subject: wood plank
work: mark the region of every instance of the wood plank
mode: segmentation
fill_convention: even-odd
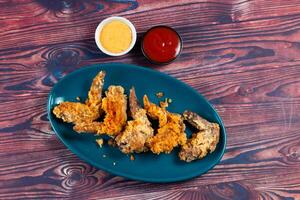
[[[97,3],[85,3],[80,2],[68,5],[68,3],[55,6],[48,3],[44,3],[36,4],[31,1],[28,1],[16,7],[12,3],[9,8],[3,7],[6,9],[14,9],[14,12],[19,12],[24,13],[28,8],[33,10],[26,20],[15,19],[14,13],[9,16],[10,13],[3,12],[2,20],[0,21],[6,29],[0,35],[1,39],[0,44],[1,48],[12,48],[11,43],[17,44],[18,48],[26,46],[57,43],[69,41],[70,42],[93,38],[94,31],[99,21],[112,13],[117,13],[127,17],[134,22],[139,32],[143,32],[148,28],[158,23],[153,20],[152,16],[159,16],[162,12],[164,15],[158,18],[160,24],[169,24],[175,27],[182,27],[185,31],[202,28],[202,26],[210,25],[209,28],[217,28],[219,32],[225,26],[236,29],[244,28],[238,23],[244,21],[238,18],[245,19],[245,24],[252,24],[246,21],[251,20],[259,19],[263,21],[269,18],[279,22],[285,19],[291,20],[291,23],[299,18],[300,10],[296,9],[299,2],[291,2],[287,5],[281,5],[283,1],[277,1],[271,4],[260,6],[245,2],[241,4],[238,0],[236,4],[231,4],[209,3],[193,1],[186,3],[183,1],[180,5],[178,2],[170,1],[162,2],[151,9],[151,5],[139,6],[139,10],[131,10],[129,13],[128,9],[135,9],[137,5],[134,0],[124,4],[116,2],[111,4],[105,2]],[[259,29],[272,24],[267,23],[260,24]],[[277,10],[277,13],[282,13],[281,18],[278,18],[278,14],[274,15],[273,10]],[[264,13],[264,18],[260,17],[259,12]],[[47,32],[46,41],[43,33]],[[282,32],[289,31],[285,27]],[[252,26],[252,30],[256,28],[259,26]],[[80,7],[86,8],[80,11]],[[251,27],[246,29],[251,31]],[[42,3],[47,1],[41,0]],[[60,27],[60,31],[56,30]],[[147,26],[144,25],[147,21]],[[288,26],[288,24],[281,26]]]
[[[195,0],[173,1],[128,0],[124,1],[73,1],[21,0],[11,1],[0,1],[0,135],[0,199],[32,199],[38,197],[42,199],[52,198],[89,199],[285,199],[300,199],[300,89],[300,44],[300,2],[296,0],[252,1],[237,0],[215,1],[199,1]],[[50,127],[46,115],[46,103],[48,93],[53,85],[65,75],[87,64],[116,61],[151,67],[155,67],[143,58],[138,46],[128,55],[120,58],[107,57],[98,51],[93,39],[94,30],[100,20],[112,15],[124,16],[132,20],[140,34],[153,25],[166,24],[176,28],[182,36],[184,43],[183,52],[176,62],[156,69],[171,75],[192,86],[212,102],[224,120],[228,133],[228,145],[222,162],[207,174],[189,181],[169,184],[152,184],[133,181],[114,176],[92,167],[75,156],[57,139]]]

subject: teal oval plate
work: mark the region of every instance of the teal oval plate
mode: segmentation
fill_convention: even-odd
[[[113,174],[136,180],[151,182],[172,182],[186,180],[202,174],[214,167],[221,159],[224,153],[226,144],[226,134],[224,126],[220,117],[216,111],[208,101],[194,89],[178,80],[158,71],[142,67],[132,65],[116,63],[110,63],[108,64],[97,64],[84,67],[71,73],[63,78],[54,86],[49,95],[47,110],[49,119],[53,129],[62,142],[74,153],[83,160],[98,168]],[[134,86],[136,91],[137,97],[141,101],[144,94],[148,95],[151,101],[158,103],[159,99],[155,96],[157,92],[163,92],[165,97],[171,98],[173,100],[168,109],[171,112],[182,113],[187,109],[195,112],[210,121],[220,124],[221,130],[220,140],[215,151],[207,156],[203,159],[187,163],[180,160],[177,155],[179,149],[175,149],[169,154],[165,154],[155,155],[149,152],[140,154],[135,154],[135,160],[131,161],[129,156],[120,152],[118,148],[112,147],[106,144],[100,149],[95,141],[96,136],[89,134],[79,134],[73,131],[71,124],[64,123],[52,114],[53,107],[62,101],[76,101],[76,96],[83,100],[87,97],[87,93],[94,77],[100,70],[106,70],[106,75],[103,89],[107,89],[109,85],[120,85],[124,87],[127,94],[130,88]],[[191,131],[187,128],[186,132],[189,137],[191,135]]]

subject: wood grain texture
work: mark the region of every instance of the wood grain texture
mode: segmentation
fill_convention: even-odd
[[[104,1],[84,0],[0,0],[0,144],[0,199],[127,199],[300,199],[300,29],[300,1],[294,0],[253,1],[241,0],[210,1],[183,0],[179,1],[121,0]],[[51,129],[46,114],[46,106],[47,96],[52,86],[65,75],[87,64],[113,62],[131,63],[154,68],[188,83],[211,101],[219,112],[225,123],[228,133],[228,143],[227,150],[220,164],[203,176],[184,182],[168,184],[151,184],[127,180],[96,169],[77,158],[60,142]],[[124,16],[133,21],[140,35],[153,25],[164,24],[174,27],[182,35],[184,47],[180,58],[173,63],[159,68],[147,62],[142,56],[138,46],[128,55],[118,58],[109,57],[100,53],[95,44],[93,38],[95,28],[101,20],[112,15]]]

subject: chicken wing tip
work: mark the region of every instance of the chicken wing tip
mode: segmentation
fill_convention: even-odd
[[[98,75],[100,75],[105,76],[106,74],[106,72],[104,70],[100,70],[102,71],[99,71]]]
[[[135,91],[134,87],[133,86],[130,90],[129,99],[129,105],[131,114],[134,119],[135,117],[135,116],[139,109],[141,109],[141,107],[138,101]]]

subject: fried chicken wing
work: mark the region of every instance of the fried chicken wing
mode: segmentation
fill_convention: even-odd
[[[53,109],[53,113],[54,113],[56,117],[61,119],[65,122],[77,124],[75,123],[90,122],[91,122],[100,117],[100,113],[101,101],[103,84],[104,82],[105,73],[104,71],[100,71],[93,80],[92,84],[88,93],[88,97],[85,103],[73,102],[63,102],[58,105]]]
[[[144,103],[147,113],[151,118],[159,120],[159,128],[155,136],[149,139],[149,146],[151,151],[156,154],[165,153],[170,153],[173,149],[175,147],[179,145],[183,145],[186,141],[185,126],[182,119],[181,115],[175,113],[171,113],[166,110],[165,107],[161,107],[149,101],[146,95],[144,97]]]
[[[148,150],[146,143],[153,135],[153,129],[147,117],[146,112],[139,104],[135,93],[135,89],[133,87],[130,91],[129,100],[129,104],[131,116],[132,116],[133,120],[127,122],[127,124],[124,131],[116,137],[116,140],[117,144],[122,152],[127,154],[130,153],[136,152],[137,153],[143,152]]]
[[[112,86],[114,85],[110,86],[106,92],[106,96],[102,101],[102,109],[106,114],[104,119],[103,122],[95,122],[83,123],[79,123],[74,126],[74,130],[80,133],[83,132],[102,134],[107,134],[111,136],[115,136],[121,132],[123,128],[126,123],[127,119],[126,108],[127,110],[127,98],[125,94],[124,93],[124,88],[120,86]]]
[[[196,128],[199,129],[199,133],[194,133],[191,138],[187,140],[186,144],[183,145],[180,152],[179,153],[179,158],[187,162],[190,162],[197,159],[200,159],[204,157],[209,153],[213,152],[216,148],[217,145],[219,141],[220,133],[220,128],[218,124],[216,123],[211,123],[201,117],[195,113],[189,111],[185,111],[183,114],[185,120],[186,120],[192,125]]]
[[[182,117],[178,114],[172,113],[168,113],[167,116],[167,123],[158,129],[157,134],[153,137],[150,140],[149,145],[152,152],[156,154],[159,154],[163,152],[166,153],[170,153],[173,149],[173,148],[179,146],[177,145],[182,145],[186,142],[185,125],[184,125]]]

